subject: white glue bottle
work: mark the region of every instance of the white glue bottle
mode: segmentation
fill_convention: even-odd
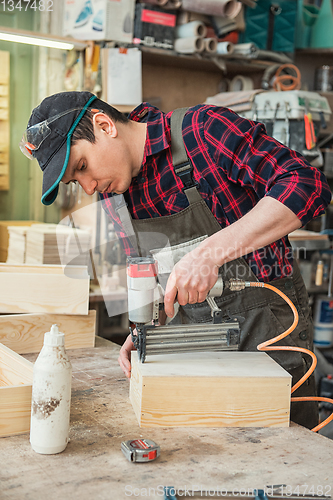
[[[44,344],[34,365],[33,373],[32,396],[30,431],[30,442],[33,450],[38,453],[45,454],[54,454],[62,452],[66,448],[69,438],[70,407],[71,395],[71,385],[72,367],[65,349],[64,334],[59,332],[57,325],[52,325],[50,332],[46,332],[44,336]]]

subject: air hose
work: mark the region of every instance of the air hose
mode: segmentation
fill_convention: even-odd
[[[295,392],[310,376],[314,371],[317,364],[317,358],[313,352],[305,348],[289,346],[271,346],[286,337],[294,331],[298,323],[299,318],[297,310],[295,306],[289,298],[281,291],[272,285],[260,282],[244,282],[246,287],[259,287],[271,290],[284,299],[290,307],[293,313],[294,317],[293,323],[286,331],[281,334],[258,345],[257,348],[260,351],[274,351],[278,350],[289,351],[295,351],[307,354],[312,358],[312,363],[309,369],[299,381],[292,386],[291,393]],[[333,399],[322,397],[312,396],[307,396],[303,397],[292,397],[291,402],[308,401],[327,402],[333,404]],[[312,429],[313,432],[317,432],[333,420],[333,412],[331,415],[318,425]],[[232,289],[232,283],[230,288]]]

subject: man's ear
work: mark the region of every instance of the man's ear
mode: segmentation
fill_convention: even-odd
[[[117,128],[114,121],[108,116],[105,114],[101,112],[94,114],[93,119],[94,128],[95,136],[97,132],[102,132],[106,133],[112,137],[117,137],[118,133]]]

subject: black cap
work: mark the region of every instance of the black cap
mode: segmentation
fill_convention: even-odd
[[[39,148],[32,152],[33,157],[36,158],[43,173],[42,203],[45,205],[51,205],[57,197],[59,184],[67,168],[70,152],[71,137],[77,125],[86,111],[87,107],[97,98],[93,93],[82,91],[83,92],[74,91],[58,93],[46,98],[33,110],[28,123],[28,128],[46,120],[50,120],[57,115],[73,109],[73,111],[65,114],[52,122],[48,124],[51,132],[48,136],[42,143]]]

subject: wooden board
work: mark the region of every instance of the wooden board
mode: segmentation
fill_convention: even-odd
[[[0,437],[27,432],[30,427],[31,397],[32,389],[33,367],[33,363],[25,359],[4,345],[0,344],[0,398],[1,402],[0,407]]]
[[[38,223],[38,221],[30,220],[26,221],[18,220],[4,220],[0,222],[0,248],[1,252],[0,257],[0,262],[6,262],[7,258],[8,247],[9,239],[8,226],[29,226],[35,223]],[[1,162],[1,158],[4,158],[5,152],[2,157],[0,152],[0,164]],[[6,152],[6,158],[9,156]]]
[[[41,313],[64,314],[88,314],[89,294],[89,277],[86,266],[46,266],[42,265],[38,266],[23,265],[7,265],[0,262],[0,313]]]
[[[290,241],[301,240],[328,240],[328,235],[319,233],[318,232],[301,229],[297,229],[292,232],[288,235],[288,237]]]
[[[0,175],[8,175],[9,171],[9,165],[7,164],[0,163]]]
[[[9,190],[9,176],[7,175],[0,175],[0,190]]]
[[[132,367],[130,387],[130,399],[139,423],[140,427],[166,427],[189,426],[216,427],[283,427],[289,425],[290,409],[291,376],[264,352],[222,352],[174,354],[149,356],[144,364],[138,362],[137,352],[132,352]]]
[[[88,316],[75,315],[33,314],[4,315],[0,317],[0,342],[17,353],[21,354],[36,353],[40,351],[43,345],[44,333],[50,330],[51,324],[57,324],[61,332],[65,334],[65,345],[66,349],[94,347],[95,343],[96,311],[90,310]]]

